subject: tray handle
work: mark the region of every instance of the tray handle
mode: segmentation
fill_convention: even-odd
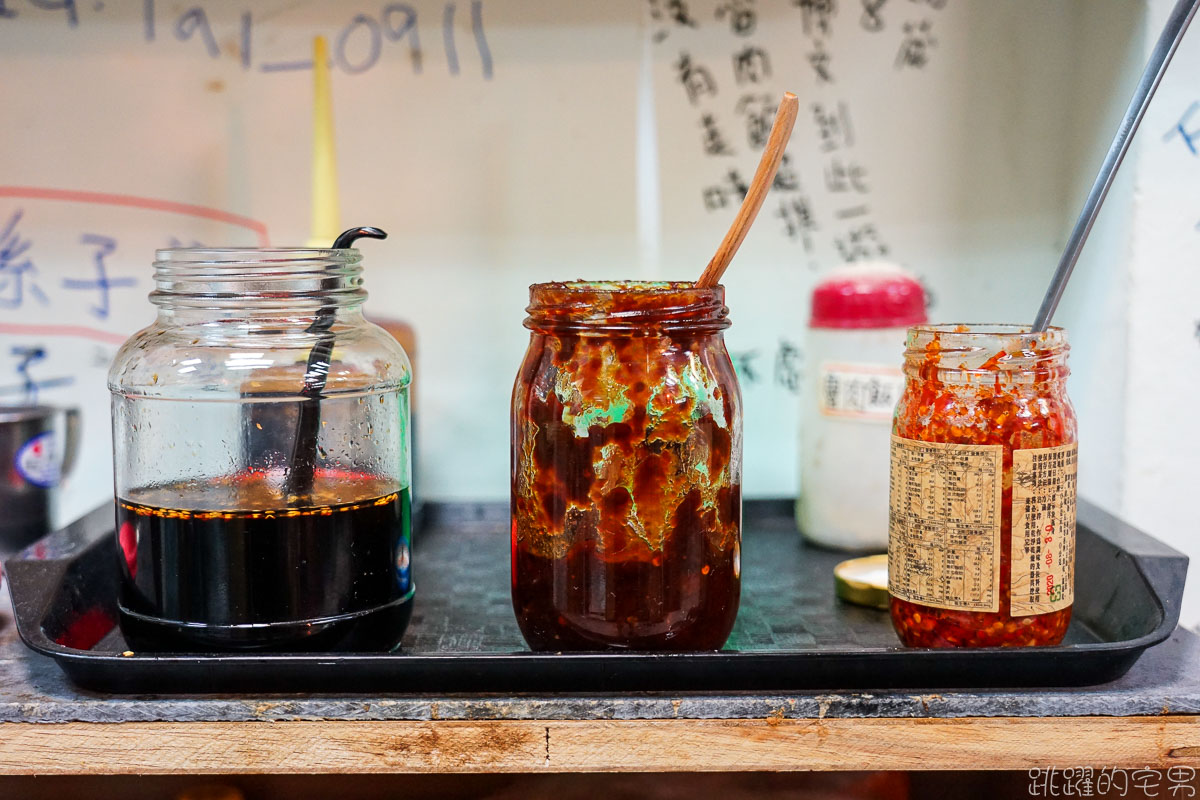
[[[1131,556],[1162,605],[1164,618],[1154,632],[1159,641],[1170,635],[1178,625],[1183,594],[1182,589],[1186,579],[1189,560],[1188,556],[1143,532],[1088,501],[1080,499],[1078,505],[1078,521],[1098,536]]]

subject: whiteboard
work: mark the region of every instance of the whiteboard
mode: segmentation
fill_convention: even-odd
[[[343,222],[382,226],[392,238],[363,244],[368,313],[404,318],[417,328],[418,488],[427,498],[496,500],[508,493],[508,406],[512,383],[529,335],[521,326],[529,283],[552,279],[698,276],[723,234],[758,157],[757,130],[785,88],[800,95],[802,110],[783,175],[726,279],[733,326],[727,336],[745,393],[745,494],[752,497],[795,494],[798,389],[803,378],[807,295],[824,270],[844,260],[883,256],[908,267],[926,281],[940,321],[1030,319],[1066,228],[1073,175],[1091,166],[1064,157],[1075,138],[1067,108],[1082,86],[1107,85],[1119,65],[1073,66],[1089,44],[1073,33],[1085,17],[1095,37],[1124,36],[1125,15],[1074,2],[951,0],[661,0],[579,3],[520,0],[349,2],[82,0],[52,11],[28,0],[6,0],[0,13],[0,58],[6,123],[0,131],[0,230],[20,253],[0,266],[0,401],[14,401],[33,384],[39,401],[83,406],[87,442],[64,495],[62,519],[80,514],[112,492],[104,368],[120,340],[149,321],[152,250],[173,243],[295,245],[308,237],[312,36],[323,33],[330,41]]]

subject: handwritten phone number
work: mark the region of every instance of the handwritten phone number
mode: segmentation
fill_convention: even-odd
[[[409,60],[413,74],[422,74],[424,65],[417,9],[406,3],[391,3],[383,6],[378,15],[359,13],[342,26],[332,38],[332,65],[350,75],[368,71],[380,62],[385,44],[407,42]],[[155,0],[142,0],[142,27],[144,40],[149,44],[171,36],[179,42],[200,45],[211,59],[220,59],[224,53],[217,40],[222,26],[214,26],[204,6],[174,7],[168,12]],[[256,68],[263,73],[312,70],[312,57],[270,62],[255,62],[253,45],[256,20],[248,8],[240,14],[236,32],[236,55],[245,71]],[[60,14],[69,29],[81,26],[81,9],[75,0],[25,0],[20,4],[14,0],[0,0],[0,21],[25,17],[30,10]],[[466,9],[483,79],[493,78],[493,59],[484,29],[482,0],[471,0]],[[443,4],[440,24],[447,70],[452,77],[461,73],[456,21],[458,3],[448,2]],[[105,2],[84,4],[84,9],[98,16],[105,11]],[[28,6],[18,11],[18,5]]]

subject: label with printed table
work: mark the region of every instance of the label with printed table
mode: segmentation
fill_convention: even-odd
[[[1056,447],[1013,451],[1011,583],[1011,615],[1015,617],[1047,613],[1067,608],[1073,604],[1076,513],[1077,443]]]
[[[1000,601],[1001,519],[1003,449],[1001,445],[938,444],[891,436],[891,470],[888,566],[888,591],[896,598],[932,607],[987,612],[998,612]]]
[[[867,421],[890,421],[904,386],[904,376],[898,368],[885,365],[825,362],[820,365],[818,386],[820,410],[823,415]]]

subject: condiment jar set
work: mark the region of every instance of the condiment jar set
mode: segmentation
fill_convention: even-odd
[[[345,249],[159,251],[156,269],[158,320],[125,343],[111,369],[122,629],[131,645],[145,650],[386,650],[398,645],[412,610],[410,366],[403,347],[362,316],[361,256]],[[531,340],[514,385],[512,408],[512,598],[520,629],[532,649],[714,650],[724,645],[737,615],[741,582],[742,400],[722,333],[730,325],[723,289],[681,282],[576,282],[531,286],[527,320]],[[891,435],[889,570],[893,621],[905,645],[942,646],[1055,643],[1069,621],[1073,574],[1075,423],[1065,392],[1066,339],[1061,329],[1035,334],[1000,326],[917,326],[908,330],[903,382]],[[827,385],[847,383],[846,373],[886,375],[900,327],[924,320],[919,285],[888,267],[833,275],[892,298],[868,300],[895,313],[858,316],[871,324],[828,326],[862,339],[861,347],[815,331],[811,341]],[[807,463],[798,515],[806,535],[818,541],[854,496],[815,497],[827,459]],[[842,458],[843,475],[868,445],[835,440],[817,446]],[[882,546],[858,530],[840,544]],[[877,397],[867,405],[877,418],[887,403]],[[827,402],[822,412],[842,409],[840,396]]]

